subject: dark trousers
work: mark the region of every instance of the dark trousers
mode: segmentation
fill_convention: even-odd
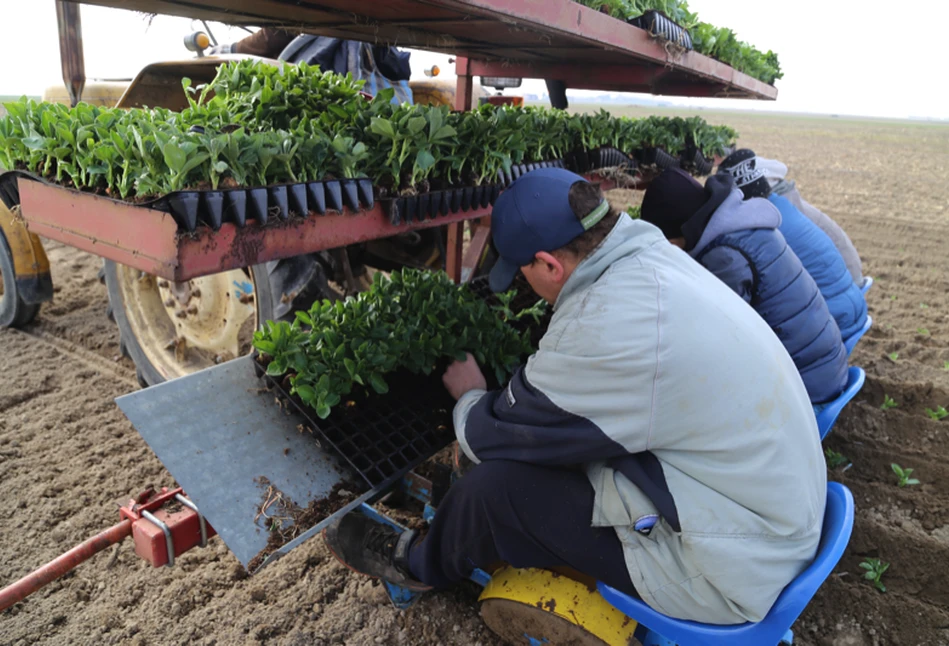
[[[613,529],[591,527],[595,491],[581,471],[542,467],[513,461],[495,460],[481,463],[454,484],[440,505],[427,536],[411,548],[408,564],[414,577],[434,587],[445,587],[468,578],[474,568],[483,568],[503,562],[518,568],[570,568],[630,594],[637,594],[629,578],[620,540]]]

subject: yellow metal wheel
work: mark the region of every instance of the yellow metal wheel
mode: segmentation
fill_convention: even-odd
[[[167,281],[126,266],[107,261],[105,273],[113,315],[119,327],[122,348],[136,364],[140,380],[148,385],[182,376],[233,359],[250,352],[252,338],[258,322],[254,273],[251,269],[239,269],[178,283]]]
[[[534,646],[538,644],[592,646],[629,646],[639,644],[634,635],[638,624],[605,601],[594,588],[554,572],[538,569],[518,569],[506,567],[496,571],[480,596],[482,617],[488,627],[508,643]]]

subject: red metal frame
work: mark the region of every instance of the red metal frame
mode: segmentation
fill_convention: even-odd
[[[252,221],[241,229],[227,222],[216,232],[204,228],[191,235],[179,235],[176,224],[169,214],[101,197],[29,180],[19,180],[22,215],[30,231],[174,282],[265,262],[391,236],[408,231],[449,224],[490,214],[490,209],[478,209],[405,225],[392,225],[379,206],[369,211],[310,217],[261,227]]]
[[[232,24],[265,25],[290,25],[303,31],[342,38],[433,50],[479,60],[515,64],[524,78],[553,78],[568,81],[568,86],[621,91],[652,91],[670,95],[719,96],[775,99],[778,90],[705,56],[692,52],[675,52],[642,30],[569,0],[388,0],[384,2],[362,2],[351,0],[309,0],[305,3],[288,0],[84,0],[90,4],[216,20]]]

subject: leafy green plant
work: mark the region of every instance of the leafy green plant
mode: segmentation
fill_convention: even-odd
[[[913,468],[903,468],[899,465],[895,463],[891,463],[891,469],[898,478],[898,486],[902,487],[920,484],[920,480],[910,477],[914,470]]]
[[[887,355],[890,360],[894,362],[897,362],[899,358],[899,353],[897,352],[892,352]]]
[[[949,371],[949,361],[944,361],[943,370],[945,371]]]
[[[388,279],[378,272],[370,289],[344,301],[315,303],[307,312],[297,312],[295,322],[269,323],[254,335],[254,348],[266,355],[268,374],[275,376],[290,375],[291,393],[296,394],[322,418],[327,417],[335,406],[356,387],[370,388],[380,394],[388,391],[387,375],[402,368],[416,374],[430,374],[440,360],[464,359],[466,352],[471,352],[480,364],[502,383],[531,349],[527,332],[518,332],[507,323],[528,316],[539,317],[544,310],[539,304],[521,312],[511,312],[512,295],[501,295],[501,305],[492,308],[465,286],[456,286],[444,273],[405,269],[392,273]]]
[[[949,415],[949,411],[945,407],[941,406],[938,406],[934,409],[926,408],[925,411],[928,417],[936,421],[940,421]]]
[[[877,558],[868,558],[859,564],[859,567],[865,570],[864,578],[872,582],[875,587],[882,593],[886,593],[886,588],[881,579],[883,575],[888,569],[890,564]]]
[[[928,309],[929,307],[930,306],[926,303],[922,302],[920,304],[920,308],[923,309]]]
[[[828,447],[824,450],[827,467],[832,470],[833,470],[850,463],[848,458],[840,453],[835,451]]]
[[[885,394],[883,403],[880,405],[881,410],[888,410],[892,408],[898,407],[898,403],[892,398],[888,395]]]
[[[919,327],[921,328],[917,328],[917,334],[928,336],[930,333],[928,329],[924,327]]]

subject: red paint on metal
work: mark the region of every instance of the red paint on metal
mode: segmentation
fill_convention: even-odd
[[[5,610],[47,584],[59,578],[93,556],[130,535],[132,530],[132,521],[127,519],[120,523],[98,534],[51,561],[47,564],[0,591],[0,611]]]
[[[160,508],[154,512],[154,516],[166,524],[171,532],[174,551],[176,557],[193,548],[199,546],[201,541],[199,516],[193,511],[185,507],[178,511],[172,512]],[[163,530],[147,519],[142,518],[133,524],[132,535],[136,554],[154,567],[166,566],[168,560],[166,540]],[[215,535],[214,529],[207,524],[207,538]]]
[[[223,21],[232,24],[291,24],[302,31],[336,37],[420,48],[476,59],[502,60],[520,64],[534,63],[554,66],[547,69],[582,79],[577,66],[585,66],[591,71],[600,65],[627,66],[646,65],[654,70],[670,69],[669,88],[659,83],[652,92],[722,97],[720,89],[727,86],[730,95],[774,100],[777,90],[719,62],[693,52],[675,52],[646,32],[569,0],[388,0],[384,2],[354,2],[350,0],[323,0],[298,4],[283,0],[189,0],[188,4],[174,0],[87,0],[94,4]],[[642,91],[642,85],[611,85],[597,89]],[[561,78],[559,74],[550,73],[545,78]]]

